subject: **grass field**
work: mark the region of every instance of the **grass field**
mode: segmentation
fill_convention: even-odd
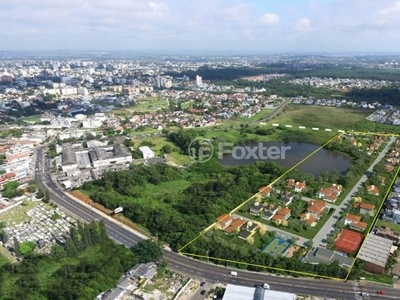
[[[169,145],[172,147],[173,151],[170,153],[168,155],[167,161],[171,161],[171,162],[179,165],[188,164],[192,163],[193,161],[190,157],[186,155],[180,154],[180,150],[172,143],[168,141],[165,137],[140,138],[136,136],[132,136],[132,140],[135,144],[135,147],[138,147],[143,141],[147,141],[151,142],[156,145],[151,147],[151,148],[155,153],[157,155],[161,155],[163,154],[161,150],[165,145]]]
[[[35,115],[33,116],[25,117],[21,119],[21,120],[29,122],[35,122],[37,123],[41,121],[41,116],[39,115]]]
[[[272,126],[273,123],[277,123],[281,125],[293,125],[293,131],[295,127],[304,126],[307,128],[316,127],[322,129],[328,128],[334,130],[343,129],[346,127],[363,119],[370,114],[370,110],[355,109],[349,108],[326,107],[301,105],[291,105],[286,107],[285,111],[279,116],[266,124]]]
[[[261,120],[269,115],[272,111],[272,109],[264,109],[260,111],[260,112],[249,118],[242,117],[233,119],[223,120],[221,123],[222,126],[237,126],[241,124],[246,124],[256,122]]]
[[[117,108],[112,111],[116,115],[123,116],[127,116],[127,117],[135,114],[136,113],[142,113],[146,112],[153,113],[164,108],[168,108],[168,103],[166,99],[156,98],[144,98],[146,99],[142,99],[138,100],[138,104],[136,105],[123,108]]]

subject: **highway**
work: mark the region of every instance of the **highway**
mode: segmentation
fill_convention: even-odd
[[[174,271],[211,282],[229,283],[247,286],[253,286],[264,282],[268,282],[273,290],[284,291],[294,293],[300,295],[311,295],[329,299],[364,299],[358,294],[365,291],[371,295],[368,299],[399,299],[400,291],[389,287],[385,287],[368,283],[358,287],[358,282],[345,282],[329,280],[286,277],[238,270],[238,276],[234,277],[228,276],[231,268],[206,262],[199,261],[168,250],[163,250],[163,255],[168,263],[168,268]],[[49,190],[51,200],[55,203],[67,213],[76,218],[84,222],[89,222],[93,220],[102,221],[106,224],[108,235],[117,242],[129,247],[133,246],[139,241],[146,238],[146,237],[123,225],[116,220],[82,202],[71,197],[63,191],[61,187],[52,180],[50,174],[50,164],[49,160],[45,158],[43,148],[38,148],[37,153],[35,167],[36,168],[35,179],[42,190]],[[386,295],[377,295],[378,290],[384,291]]]

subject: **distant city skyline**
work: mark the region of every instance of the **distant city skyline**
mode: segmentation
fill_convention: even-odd
[[[43,51],[62,50],[85,51],[123,51],[160,53],[229,54],[243,54],[247,53],[257,55],[276,53],[400,53],[398,42],[400,38],[400,0],[286,0],[282,1],[270,0],[158,0],[151,1],[143,0],[57,0],[20,0],[8,1],[0,0],[1,6],[0,19],[3,29],[0,33],[0,51]]]

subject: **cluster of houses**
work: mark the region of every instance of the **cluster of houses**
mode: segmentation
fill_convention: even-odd
[[[295,197],[295,193],[300,193],[304,191],[306,187],[306,183],[297,181],[292,178],[286,180],[288,186],[294,193],[287,191],[281,191],[276,204],[272,203],[263,203],[262,200],[266,198],[270,197],[272,189],[270,186],[260,188],[257,200],[253,204],[250,208],[250,214],[257,216],[265,220],[274,222],[277,225],[287,226],[289,218],[291,217],[291,210],[289,206],[293,201]],[[307,203],[307,208],[300,216],[300,220],[306,222],[312,227],[316,225],[318,220],[326,213],[329,208],[326,202],[321,199],[310,199]],[[341,186],[333,184],[330,188],[320,189],[327,191],[332,191],[342,190]]]
[[[247,221],[241,218],[234,218],[227,214],[223,214],[217,218],[217,229],[223,230],[227,234],[237,234],[238,237],[244,240],[249,240],[249,238],[254,236],[254,235],[260,227],[258,223]]]
[[[395,149],[389,153],[388,157],[384,158],[386,163],[384,167],[386,171],[390,173],[394,171],[394,170],[398,165],[400,161],[400,139],[397,139],[395,146]]]

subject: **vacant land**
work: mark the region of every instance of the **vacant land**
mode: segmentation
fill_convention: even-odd
[[[266,124],[272,126],[273,123],[277,123],[283,126],[288,125],[293,125],[293,130],[299,126],[304,126],[308,129],[314,127],[320,128],[320,130],[324,130],[326,128],[334,130],[339,130],[344,128],[363,119],[371,113],[370,110],[346,108],[329,107],[298,105],[291,105],[286,107],[283,113]]]

